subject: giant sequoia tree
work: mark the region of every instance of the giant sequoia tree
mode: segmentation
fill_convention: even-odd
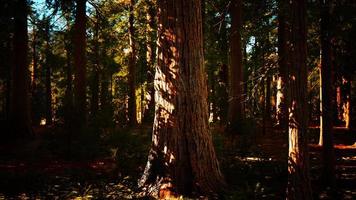
[[[290,4],[291,23],[290,42],[291,47],[290,52],[292,56],[289,57],[291,64],[289,70],[289,86],[288,91],[290,98],[288,102],[289,114],[289,141],[288,164],[288,176],[287,199],[312,199],[311,186],[310,187],[309,173],[307,139],[307,126],[308,120],[306,116],[307,100],[306,96],[307,90],[307,72],[306,59],[307,55],[306,42],[306,0],[292,0]]]
[[[154,82],[155,92],[155,101],[156,105],[151,148],[149,154],[145,171],[139,183],[145,192],[151,195],[158,195],[162,198],[167,198],[176,194],[190,195],[194,193],[210,195],[219,192],[223,183],[223,179],[215,153],[208,125],[207,91],[204,68],[201,8],[200,0],[193,1],[187,0],[159,0],[158,5],[158,65],[156,69]]]

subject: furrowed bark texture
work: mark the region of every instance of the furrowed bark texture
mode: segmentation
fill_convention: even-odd
[[[209,131],[208,122],[207,92],[205,74],[203,64],[202,28],[201,21],[201,5],[200,0],[195,1],[185,0],[158,0],[158,37],[158,65],[156,69],[154,84],[155,90],[155,115],[151,147],[146,168],[139,184],[147,194],[164,198],[178,194],[183,195],[200,194],[211,195],[220,191],[223,184],[223,180],[213,146],[212,139]]]
[[[289,113],[289,141],[288,164],[288,174],[287,199],[293,199],[297,200],[302,199],[312,199],[312,195],[309,177],[309,167],[308,163],[309,161],[307,141],[307,121],[308,123],[307,114],[307,100],[306,95],[307,91],[307,87],[306,44],[306,0],[292,0],[290,5],[291,21],[291,50],[291,54],[290,58],[291,64],[289,71],[289,94],[290,98],[288,103]]]

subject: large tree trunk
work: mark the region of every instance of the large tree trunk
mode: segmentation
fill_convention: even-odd
[[[307,100],[306,96],[307,92],[307,85],[306,46],[306,0],[292,0],[290,5],[291,7],[291,32],[290,43],[293,47],[291,50],[291,56],[290,58],[291,64],[289,72],[289,91],[290,98],[288,103],[289,113],[289,141],[288,164],[288,176],[287,199],[293,199],[298,200],[303,199],[307,200],[312,199],[312,195],[309,174],[309,162],[307,132]]]
[[[14,15],[14,34],[13,38],[14,56],[14,64],[12,70],[12,90],[10,110],[10,117],[14,131],[12,136],[19,139],[28,136],[32,134],[30,123],[29,95],[29,87],[30,81],[29,77],[28,60],[27,54],[28,50],[27,12],[28,11],[27,2],[26,0],[17,0],[15,6],[16,7]]]
[[[136,55],[135,38],[134,17],[134,10],[135,0],[130,0],[129,11],[129,43],[130,47],[129,62],[128,66],[129,70],[128,80],[129,84],[128,112],[129,122],[131,126],[133,126],[137,124],[137,118],[136,97],[136,93],[135,95],[136,87]]]
[[[158,5],[159,10],[158,19],[158,36],[158,66],[156,70],[154,85],[155,89],[155,115],[152,139],[152,145],[150,150],[146,167],[139,184],[147,194],[160,197],[162,199],[177,195],[190,195],[195,194],[214,195],[222,189],[223,181],[209,130],[208,121],[207,92],[204,68],[201,14],[201,4],[200,0],[193,1],[187,0],[172,1],[168,0],[159,0]]]
[[[278,21],[278,57],[279,73],[277,81],[277,85],[276,108],[276,112],[277,124],[283,129],[281,130],[287,131],[288,127],[288,122],[286,100],[286,88],[288,70],[289,66],[288,57],[288,48],[287,44],[288,38],[288,29],[286,21],[286,17],[288,3],[287,0],[279,0]]]
[[[331,47],[331,40],[329,28],[330,24],[330,1],[320,0],[321,12],[321,19],[320,23],[321,39],[321,65],[320,72],[321,76],[320,78],[321,82],[320,107],[321,114],[320,121],[320,132],[321,136],[319,144],[323,146],[322,159],[323,157],[323,168],[322,175],[323,183],[328,186],[335,187],[335,155],[333,145],[333,113],[332,100],[333,90],[331,54],[330,55]]]
[[[86,102],[86,19],[87,21],[86,12],[86,0],[76,0],[76,11],[74,29],[74,36],[73,40],[74,48],[74,64],[75,68],[74,91],[74,97],[75,119],[76,124],[77,122],[77,127],[85,126],[86,122],[87,113]]]
[[[229,92],[230,90],[229,98],[228,125],[231,126],[239,120],[243,118],[243,87],[242,83],[243,79],[242,58],[241,38],[242,18],[242,0],[233,0],[231,6],[231,16],[232,20],[231,24],[230,45],[230,64],[229,77],[230,85]]]

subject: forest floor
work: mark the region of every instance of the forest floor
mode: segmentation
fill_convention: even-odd
[[[140,195],[137,186],[137,181],[140,177],[145,165],[151,137],[151,126],[143,126],[135,129],[110,129],[104,130],[88,129],[85,134],[72,138],[59,127],[41,127],[35,128],[36,136],[31,142],[21,142],[0,145],[0,199],[138,199]],[[220,161],[221,168],[230,187],[229,192],[225,195],[225,199],[284,199],[287,177],[287,136],[276,129],[267,131],[266,135],[262,135],[258,130],[251,134],[242,134],[232,137],[223,135],[223,128],[214,125],[213,133],[216,150]],[[356,199],[356,153],[355,138],[352,134],[356,134],[343,129],[337,129],[335,136],[336,143],[335,148],[337,159],[337,182],[339,199]],[[315,144],[318,130],[314,127],[310,132],[312,137],[310,147],[311,171],[312,183],[315,199],[329,199],[328,192],[323,190],[319,181],[321,165],[320,147]]]

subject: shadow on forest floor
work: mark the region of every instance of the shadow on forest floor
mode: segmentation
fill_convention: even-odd
[[[38,137],[29,143],[21,143],[0,145],[0,199],[137,199],[139,195],[137,188],[137,180],[144,169],[151,137],[151,126],[143,126],[135,129],[105,130],[87,130],[84,136],[78,137],[69,141],[67,136],[61,128],[43,128],[36,130]],[[287,138],[277,131],[269,132],[265,135],[239,135],[233,139],[225,137],[221,128],[217,127],[213,129],[214,140],[221,167],[227,181],[230,186],[230,191],[225,195],[226,199],[283,199],[287,180],[286,160],[287,152]],[[338,183],[340,190],[340,199],[354,199],[356,195],[356,146],[336,145]],[[318,180],[320,169],[320,147],[311,144],[311,161],[313,185],[315,199],[328,199],[326,192],[321,190]]]

